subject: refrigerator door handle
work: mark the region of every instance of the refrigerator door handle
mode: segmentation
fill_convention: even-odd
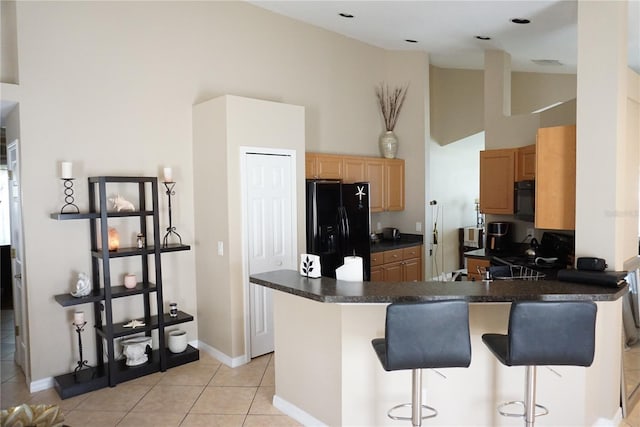
[[[339,226],[340,240],[342,245],[341,252],[346,256],[346,252],[350,236],[349,222],[346,210],[343,206],[338,209],[339,215]]]

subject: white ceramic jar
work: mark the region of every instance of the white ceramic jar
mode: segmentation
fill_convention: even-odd
[[[173,353],[180,353],[186,350],[187,346],[187,336],[185,331],[179,329],[169,332],[168,341],[168,346],[169,350]]]

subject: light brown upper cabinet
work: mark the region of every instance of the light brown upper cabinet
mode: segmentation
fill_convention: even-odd
[[[348,156],[343,156],[342,162],[343,164],[343,179],[342,177],[344,183],[350,183],[361,182],[366,181],[366,173],[365,166],[366,160],[364,157]]]
[[[341,179],[346,183],[369,181],[370,185],[370,192],[369,199],[371,212],[396,211],[402,211],[405,207],[405,196],[404,159],[387,159],[383,158],[312,153],[306,153],[305,163],[306,167],[305,173],[306,179]]]
[[[405,196],[404,191],[405,187],[404,160],[396,159],[385,159],[385,206],[387,211],[402,211],[405,207]]]
[[[310,153],[306,153],[305,162],[305,177],[309,179],[317,178],[330,179],[343,179],[343,156],[330,154]]]
[[[576,126],[562,126],[539,129],[537,133],[536,160],[536,173],[535,228],[565,230],[575,230],[575,199],[576,177]]]
[[[405,202],[404,191],[405,187],[404,178],[404,160],[398,159],[366,158],[365,165],[366,179],[370,184],[370,192],[369,199],[371,212],[396,211],[402,211],[405,207]]]
[[[487,214],[514,214],[514,193],[515,171],[515,162],[517,149],[499,149],[497,150],[486,150],[480,152],[480,212]]]
[[[535,180],[536,154],[536,145],[533,144],[528,146],[517,148],[516,171],[516,181]]]

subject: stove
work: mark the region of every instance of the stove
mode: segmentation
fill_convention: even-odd
[[[562,234],[553,232],[545,232],[542,237],[540,245],[538,249],[540,256],[532,257],[522,254],[516,254],[492,255],[491,260],[492,267],[490,269],[492,276],[505,278],[512,277],[519,277],[530,278],[540,280],[555,280],[557,276],[558,271],[565,269],[571,256],[573,256],[574,246],[574,241],[572,236]]]

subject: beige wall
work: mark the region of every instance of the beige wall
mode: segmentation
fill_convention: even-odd
[[[254,147],[286,149],[295,153],[296,190],[297,210],[300,214],[289,233],[299,239],[294,243],[293,252],[282,268],[297,269],[298,248],[304,248],[305,239],[304,202],[304,107],[233,96],[223,96],[194,106],[194,147],[196,262],[197,288],[199,321],[198,328],[198,340],[232,359],[245,355],[244,341],[245,321],[249,316],[244,311],[244,294],[246,284],[247,238],[242,222],[243,216],[241,160],[241,147]],[[223,256],[217,253],[218,241],[225,247]],[[237,360],[230,360],[230,364],[238,364]]]
[[[192,141],[192,105],[226,93],[304,106],[307,150],[378,155],[377,139],[382,127],[373,89],[381,80],[393,84],[410,83],[409,94],[397,127],[400,143],[399,156],[407,159],[407,211],[397,214],[397,223],[418,221],[424,217],[424,150],[428,59],[425,54],[384,51],[317,28],[299,23],[241,2],[21,2],[16,4],[24,206],[26,274],[31,321],[32,379],[37,380],[65,372],[73,367],[76,351],[70,325],[73,309],[64,309],[54,302],[52,295],[71,291],[75,271],[90,271],[88,224],[75,221],[55,222],[47,217],[62,206],[62,188],[58,179],[59,161],[74,161],[77,202],[82,210],[88,207],[86,177],[100,174],[159,176],[162,166],[172,166],[177,184],[173,207],[173,222],[186,243],[196,244],[191,252],[162,255],[166,300],[176,300],[182,309],[211,320],[223,314],[196,311],[195,258],[198,238],[194,230],[194,191]],[[85,334],[87,358],[95,364],[91,334]],[[190,339],[196,339],[196,322],[185,325]],[[135,303],[122,302],[122,313],[135,312]],[[160,227],[167,226],[167,211],[163,206]],[[161,205],[166,205],[166,195],[160,194]],[[223,338],[220,345],[226,349],[230,344]]]

